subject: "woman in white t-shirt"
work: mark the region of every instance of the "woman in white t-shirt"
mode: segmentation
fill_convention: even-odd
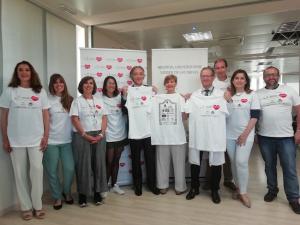
[[[41,84],[38,74],[30,63],[26,61],[22,61],[16,65],[12,78],[7,88],[1,96],[0,105],[2,109],[1,122],[3,146],[6,151],[10,154],[14,171],[17,192],[22,212],[22,218],[29,221],[33,216],[33,211],[36,218],[43,219],[45,216],[45,212],[42,208],[43,180],[43,164],[42,166],[43,153],[47,146],[49,131],[49,105],[46,93]],[[29,183],[31,183],[31,191],[29,188]],[[28,167],[30,171],[28,174]]]
[[[54,200],[53,208],[57,210],[62,209],[62,197],[64,197],[67,204],[73,204],[73,199],[71,195],[71,189],[74,173],[74,163],[71,142],[72,126],[69,114],[70,109],[73,99],[69,94],[65,80],[60,74],[54,74],[50,77],[49,88],[50,95],[48,99],[51,107],[49,111],[50,115],[50,126],[48,144],[47,150],[44,155],[43,164],[47,173],[52,196]],[[58,166],[60,161],[61,163],[64,180],[63,181],[63,189],[58,174]]]
[[[232,195],[234,199],[240,199],[243,204],[247,207],[251,207],[250,199],[247,193],[248,178],[249,174],[248,169],[248,163],[254,140],[254,128],[260,113],[260,106],[258,98],[256,94],[250,90],[250,79],[246,72],[246,71],[239,69],[234,72],[231,78],[231,89],[225,93],[225,97],[228,102],[228,109],[230,114],[227,120],[226,126],[227,146],[227,151],[230,158],[234,181],[238,187],[236,192]]]
[[[183,123],[183,118],[187,118],[184,112],[185,100],[181,95],[175,92],[175,90],[177,83],[177,77],[174,75],[167,75],[164,80],[164,85],[166,90],[166,94],[157,95],[153,97],[151,127],[151,144],[156,145],[157,179],[157,186],[160,190],[160,194],[166,194],[169,186],[169,173],[171,160],[173,165],[175,182],[175,193],[178,195],[183,194],[186,190],[185,170],[186,152],[187,147],[186,144],[186,135]]]
[[[122,152],[124,148],[128,143],[127,134],[127,130],[125,124],[125,118],[122,112],[122,108],[125,106],[121,102],[121,94],[118,89],[117,83],[115,78],[111,76],[107,76],[103,83],[103,89],[102,91],[104,104],[107,111],[107,120],[106,141],[106,167],[107,181],[108,183],[110,178],[111,182],[112,191],[118,194],[124,194],[125,192],[118,186],[117,181],[118,174],[119,168],[119,163]]]
[[[97,88],[94,78],[90,76],[82,78],[77,89],[82,95],[73,101],[71,106],[70,113],[71,118],[74,129],[74,133],[72,141],[73,155],[74,156],[77,186],[77,190],[79,194],[79,204],[81,208],[87,206],[87,197],[94,195],[94,203],[97,205],[103,204],[101,193],[108,191],[106,176],[106,167],[105,158],[106,148],[105,135],[107,124],[107,115],[104,104],[101,98],[94,96],[96,92]]]

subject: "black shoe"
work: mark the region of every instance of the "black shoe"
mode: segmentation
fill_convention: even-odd
[[[53,208],[56,210],[60,210],[62,207],[62,201],[60,205],[53,205]],[[56,199],[56,201],[57,201],[57,200]],[[56,202],[55,201],[55,203],[56,203]]]
[[[95,205],[100,205],[104,204],[103,199],[100,193],[99,192],[95,192],[94,195],[94,201]]]
[[[82,194],[79,194],[79,206],[82,208],[87,206],[86,195]]]
[[[219,204],[221,201],[221,199],[219,195],[218,191],[212,191],[211,193],[211,197],[212,201],[216,204]]]
[[[229,188],[230,190],[235,191],[237,190],[237,188],[234,183],[230,181],[227,181],[223,183],[225,187]]]
[[[267,202],[272,202],[277,196],[278,190],[276,191],[270,191],[270,190],[265,194],[264,199],[264,201]]]
[[[294,213],[299,214],[300,214],[300,207],[299,200],[291,202],[289,202],[289,203],[291,207],[294,212]]]
[[[137,196],[141,196],[142,194],[142,189],[140,188],[135,188],[135,195]]]
[[[154,195],[159,195],[160,194],[160,190],[159,189],[155,187],[156,188],[152,188],[151,191]]]
[[[187,201],[188,200],[192,200],[191,199],[195,198],[196,195],[199,195],[199,191],[197,187],[197,189],[191,188],[189,192],[186,196]]]
[[[62,193],[62,195],[64,198],[65,203],[68,204],[72,205],[74,202],[73,197],[72,199],[72,196],[70,200],[67,200],[66,195],[65,193]]]

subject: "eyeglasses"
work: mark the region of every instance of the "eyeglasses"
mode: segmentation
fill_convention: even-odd
[[[276,73],[266,73],[265,72],[264,77],[278,77],[280,76]]]

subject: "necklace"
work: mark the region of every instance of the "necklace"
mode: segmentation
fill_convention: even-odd
[[[98,111],[94,108],[96,108],[95,105],[94,99],[92,96],[92,101],[93,105],[90,105],[89,101],[84,97],[84,98],[86,101],[89,107],[90,112],[94,119],[96,119],[96,114]]]

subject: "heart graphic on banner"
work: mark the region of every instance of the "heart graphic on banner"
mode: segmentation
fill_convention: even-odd
[[[118,62],[122,62],[123,60],[123,58],[119,57],[117,59]]]
[[[133,82],[130,80],[128,80],[127,83],[128,85],[132,85]]]
[[[116,75],[119,75],[117,76],[121,78],[123,75],[124,74],[120,72]]]
[[[213,105],[213,107],[216,111],[217,110],[221,107],[218,105]]]
[[[288,95],[285,93],[281,93],[278,95],[282,98],[284,98]]]
[[[140,58],[138,59],[137,60],[138,63],[142,63],[142,59]]]
[[[125,165],[125,163],[123,162],[119,164],[121,165],[119,166],[124,167]]]
[[[146,101],[147,97],[146,96],[142,96],[141,99],[144,101]]]
[[[98,93],[99,92],[102,92],[102,88],[97,88]]]
[[[39,99],[39,97],[37,96],[33,96],[30,98],[34,101],[38,101]]]
[[[108,70],[112,69],[112,65],[106,65],[106,67]]]
[[[96,76],[97,75],[99,77],[100,77],[104,74],[101,72],[97,72]]]
[[[97,104],[96,107],[97,109],[101,109],[101,106]]]
[[[241,102],[244,103],[248,102],[248,99],[241,99]]]
[[[85,64],[84,67],[86,69],[90,69],[91,67],[91,65],[89,64]]]
[[[96,61],[99,61],[97,62],[102,61],[102,57],[98,56],[96,57]]]
[[[127,70],[131,70],[132,68],[132,66],[127,66]]]

